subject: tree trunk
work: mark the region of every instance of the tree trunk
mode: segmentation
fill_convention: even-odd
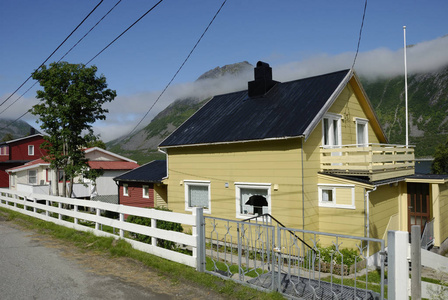
[[[59,171],[56,167],[55,175],[56,174],[54,179],[55,185],[55,190],[56,196],[60,196],[59,187]]]
[[[63,185],[62,186],[62,195],[63,197],[67,197],[67,193],[66,178],[65,172],[64,172],[62,177],[62,181]]]
[[[69,197],[71,198],[73,193],[73,187],[74,181],[72,180],[74,180],[73,176],[71,176],[70,179]]]

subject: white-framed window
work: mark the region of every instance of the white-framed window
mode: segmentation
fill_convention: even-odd
[[[142,186],[143,194],[143,198],[149,198],[149,187],[148,185],[144,185]]]
[[[318,184],[319,206],[324,207],[330,207],[351,209],[355,209],[355,185],[331,184]]]
[[[28,183],[31,184],[37,184],[37,170],[28,170]]]
[[[5,155],[3,156],[9,155],[9,146],[7,145],[2,145],[4,146],[0,146],[0,155]]]
[[[13,174],[10,174],[10,184],[11,186],[15,186],[15,177],[16,177],[15,173],[11,173]]]
[[[34,154],[34,145],[28,145],[28,154],[29,156],[33,156]]]
[[[271,213],[271,183],[251,183],[235,182],[236,202],[236,217],[244,219],[264,214]]]
[[[330,113],[327,113],[322,120],[322,145],[329,148],[336,147],[341,145],[341,119],[342,119],[341,115],[334,114]]]
[[[211,198],[210,181],[185,180],[184,179],[185,195],[185,211],[192,211],[192,207],[203,207],[205,213],[211,213]]]
[[[123,184],[123,195],[125,196],[129,196],[128,184]]]
[[[365,119],[356,118],[356,143],[359,147],[363,147],[367,146],[369,142],[368,139],[368,121],[369,120]]]

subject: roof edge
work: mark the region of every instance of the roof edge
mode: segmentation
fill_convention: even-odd
[[[342,92],[354,74],[353,69],[347,69],[347,74],[334,91],[320,111],[318,112],[310,123],[310,125],[304,130],[305,142],[317,126],[320,121],[328,110],[329,110],[331,106],[336,100]]]
[[[185,147],[204,146],[222,145],[231,144],[245,143],[256,142],[270,141],[281,140],[286,140],[291,139],[302,138],[305,136],[303,135],[300,135],[296,136],[289,136],[273,138],[258,139],[250,140],[239,140],[235,141],[219,142],[204,143],[194,144],[184,144],[180,145],[164,146],[159,146],[158,149],[162,149],[179,148]]]

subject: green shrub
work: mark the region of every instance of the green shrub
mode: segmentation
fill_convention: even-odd
[[[181,232],[184,230],[181,224],[167,221],[163,221],[157,220],[157,228],[167,230]],[[147,226],[151,226],[151,220],[152,219],[148,218],[130,215],[127,219],[127,222]],[[157,239],[157,245],[166,249],[175,250],[176,246],[175,242],[170,241],[161,239]],[[136,233],[135,236],[136,240],[146,243],[151,243],[151,237],[141,234]],[[172,211],[168,209],[163,207],[156,207],[157,210]]]
[[[354,249],[340,248],[338,252],[336,250],[336,246],[332,245],[324,248],[318,245],[316,251],[317,249],[317,253],[313,256],[309,256],[312,255],[312,250],[308,251],[308,253],[305,257],[305,262],[304,266],[309,268],[313,258],[314,258],[314,263],[317,268],[319,261],[319,253],[320,255],[320,262],[325,263],[329,263],[327,264],[333,263],[337,265],[342,265],[342,262],[346,266],[348,270],[351,266],[360,261],[358,251]]]

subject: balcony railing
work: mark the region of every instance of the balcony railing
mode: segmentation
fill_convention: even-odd
[[[415,157],[414,156],[414,148],[409,146],[384,144],[368,144],[366,145],[347,145],[328,147],[321,147],[320,164],[321,172],[328,173],[359,176],[368,176],[371,181],[375,181],[397,177],[406,176],[414,174]]]

